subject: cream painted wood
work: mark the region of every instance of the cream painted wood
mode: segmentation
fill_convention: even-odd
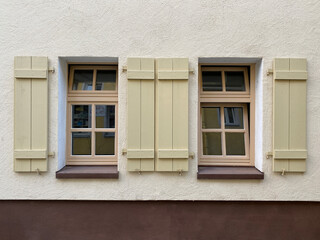
[[[17,150],[15,151],[14,152],[14,157],[17,159],[46,159],[47,155],[47,150]]]
[[[290,150],[292,151],[284,150],[277,150],[273,153],[275,154],[274,157],[276,159],[306,159],[307,157],[307,151],[305,150]]]
[[[128,171],[154,171],[154,59],[148,58],[128,58],[128,104],[128,153],[127,157],[128,161],[127,168]]]
[[[16,172],[26,172],[47,171],[47,155],[40,157],[35,153],[31,155],[30,151],[42,149],[42,151],[47,152],[48,114],[48,83],[47,79],[48,63],[47,57],[15,57],[15,71],[18,73],[24,72],[29,74],[23,75],[16,75],[19,77],[15,79],[15,107],[14,134],[15,138],[14,142],[15,154],[14,168]],[[37,75],[33,73],[45,72],[47,73],[43,75]],[[31,76],[36,78],[21,78],[24,76]],[[46,76],[43,78],[38,78],[41,76]],[[23,152],[26,154],[23,158]],[[33,70],[30,72],[26,70]]]
[[[138,79],[136,80],[146,79],[153,80],[154,78],[154,72],[153,70],[149,71],[135,70],[129,70],[128,68],[127,74],[127,78],[130,79]]]
[[[15,78],[29,79],[30,78],[39,78],[44,79],[42,78],[47,78],[48,71],[46,70],[15,70],[14,72]]]
[[[156,171],[188,171],[188,154],[185,154],[188,149],[188,75],[184,73],[189,73],[188,68],[188,58],[163,58],[161,59],[157,59],[157,82],[156,97],[157,101],[156,124],[156,139],[157,146]],[[173,79],[168,79],[170,75]]]
[[[287,71],[278,71],[273,74],[275,74],[274,78],[278,80],[307,80],[307,72],[291,71],[293,72]]]
[[[306,59],[291,59],[285,58],[283,59],[274,59],[274,105],[273,103],[274,110],[273,147],[274,151],[273,170],[277,172],[303,172],[307,169],[305,164],[307,156],[306,143],[306,81],[303,81],[300,72],[304,72],[307,77],[307,70]],[[278,79],[279,73],[284,71],[291,72],[286,76],[291,76],[291,79],[284,78]],[[293,75],[297,72],[297,76]]]
[[[161,149],[163,150],[158,150],[158,157],[161,158],[188,158],[189,156],[189,154],[188,149],[174,149],[176,150],[168,149]]]
[[[132,150],[127,150],[127,158],[132,159],[149,158],[147,159],[151,158],[154,158],[154,150],[136,149],[138,150],[130,149]]]

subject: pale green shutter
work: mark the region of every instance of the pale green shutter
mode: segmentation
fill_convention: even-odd
[[[14,70],[14,126],[14,170],[17,172],[28,172],[47,171],[47,163],[48,155],[47,151],[48,117],[48,61],[47,57],[32,57],[15,57]]]
[[[157,106],[156,113],[156,142],[157,148],[156,171],[188,171],[188,90],[188,78],[189,74],[187,58],[164,58],[157,60],[157,68],[156,105]]]
[[[274,59],[273,72],[274,85],[273,112],[274,123],[273,132],[273,171],[278,172],[304,172],[306,168],[307,149],[306,148],[306,91],[307,69],[307,64],[306,59]]]
[[[127,74],[128,82],[128,143],[127,156],[128,162],[127,167],[128,171],[154,171],[154,59],[148,58],[128,58]]]

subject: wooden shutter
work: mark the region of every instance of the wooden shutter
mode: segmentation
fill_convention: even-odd
[[[148,58],[128,58],[127,74],[128,82],[128,146],[127,155],[128,163],[127,165],[128,171],[154,171],[154,59]]]
[[[156,116],[156,142],[157,148],[156,171],[188,171],[188,88],[188,78],[189,74],[187,58],[164,58],[157,60],[157,70],[156,103],[157,107]]]
[[[48,61],[47,57],[15,57],[14,70],[14,90],[14,170],[17,172],[26,172],[47,171],[47,161],[48,155],[47,151],[48,113]]]
[[[273,111],[274,124],[273,131],[273,156],[273,171],[280,172],[304,172],[306,168],[307,149],[306,148],[306,91],[307,69],[307,64],[306,59],[287,59],[275,59],[273,67],[274,88]]]

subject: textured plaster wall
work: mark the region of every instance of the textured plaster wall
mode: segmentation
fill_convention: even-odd
[[[22,1],[14,0],[8,1],[0,0],[0,80],[1,86],[0,103],[0,199],[88,199],[133,200],[139,199],[172,200],[320,200],[320,161],[319,157],[320,107],[320,83],[318,79],[320,75],[320,2],[316,0],[293,1],[281,0],[257,1],[253,0],[167,1],[163,0],[149,1],[138,0],[116,1],[78,1],[74,0],[64,1],[38,0]],[[55,178],[55,172],[58,168],[58,158],[50,158],[49,163],[49,172],[41,175],[13,172],[13,57],[21,55],[37,55],[49,57],[50,65],[59,68],[58,58],[65,56],[100,56],[119,57],[119,67],[126,65],[127,56],[156,57],[189,57],[190,65],[196,72],[190,78],[189,85],[190,89],[189,112],[190,151],[197,153],[197,67],[199,57],[262,57],[261,76],[263,93],[260,126],[256,129],[262,136],[262,147],[259,161],[266,177],[263,181],[253,180],[238,181],[230,180],[196,180],[197,159],[190,160],[190,171],[180,176],[175,173],[145,173],[141,175],[126,172],[126,158],[119,154],[120,180],[59,180]],[[303,174],[293,174],[282,176],[272,172],[272,161],[265,158],[265,153],[272,150],[272,78],[266,75],[266,69],[270,68],[274,57],[304,57],[308,59],[309,78],[308,82],[307,131],[308,151],[307,172]],[[58,130],[61,124],[58,120],[58,71],[49,78],[49,150],[58,153]],[[126,75],[120,71],[119,86],[119,151],[126,146]]]

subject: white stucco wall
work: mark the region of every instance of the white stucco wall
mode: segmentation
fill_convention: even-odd
[[[304,200],[320,201],[320,160],[319,156],[320,110],[320,67],[320,2],[316,0],[293,1],[281,0],[256,1],[252,0],[224,1],[158,0],[150,1],[136,0],[54,1],[50,0],[10,1],[0,0],[0,82],[2,87],[0,95],[0,199],[53,199],[152,200]],[[119,68],[126,64],[126,60],[128,56],[151,57],[188,57],[190,65],[196,71],[189,79],[189,115],[190,151],[197,153],[197,66],[199,57],[261,58],[261,82],[258,87],[260,103],[257,118],[259,123],[256,128],[263,144],[257,148],[259,158],[257,167],[265,172],[265,180],[197,180],[197,159],[189,160],[190,171],[180,176],[176,173],[144,173],[140,175],[126,171],[126,158],[120,154],[121,149],[126,147],[126,74],[120,71],[119,86],[119,163],[120,178],[116,180],[91,180],[87,179],[61,180],[55,178],[55,172],[58,168],[58,156],[64,153],[58,147],[58,132],[63,123],[58,121],[58,106],[63,106],[59,74],[63,74],[63,69],[59,63],[59,57],[67,56],[119,57]],[[40,175],[29,173],[13,173],[13,58],[20,55],[33,56],[48,56],[50,65],[59,70],[49,76],[49,151],[56,151],[56,157],[49,160],[49,171]],[[266,75],[266,69],[270,68],[274,57],[307,57],[309,75],[307,91],[307,132],[308,150],[307,171],[303,174],[290,174],[283,176],[272,172],[272,160],[265,159],[265,153],[272,150],[272,77]]]

